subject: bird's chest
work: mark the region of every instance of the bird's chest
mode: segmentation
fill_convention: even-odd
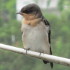
[[[41,23],[34,27],[30,26],[26,24],[21,25],[23,26],[22,29],[23,35],[22,33],[22,38],[24,45],[24,46],[29,47],[30,47],[33,51],[35,48],[36,46],[37,48],[35,49],[40,49],[41,48],[42,50],[41,45],[43,47],[44,45],[45,47],[48,39],[48,29],[47,31],[45,25],[43,25],[42,21]],[[31,47],[32,47],[33,48],[31,48]]]
[[[35,26],[31,26],[26,24],[22,24],[22,28],[23,36],[25,39],[34,40],[34,41],[38,39],[41,40],[42,40],[43,36],[44,38],[46,34],[47,36],[46,31],[48,34],[48,30],[46,30],[46,28],[44,24],[45,23],[40,22],[42,23],[40,23]]]

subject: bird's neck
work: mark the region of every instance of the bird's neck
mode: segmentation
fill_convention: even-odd
[[[32,19],[23,19],[23,24],[27,24],[32,26],[36,26],[39,22],[41,22],[42,19],[40,18],[36,18]]]

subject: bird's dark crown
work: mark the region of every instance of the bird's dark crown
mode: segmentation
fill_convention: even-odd
[[[38,5],[34,4],[29,4],[25,6],[21,9],[21,13],[32,14],[37,14],[40,15],[38,14],[42,15],[41,11]]]

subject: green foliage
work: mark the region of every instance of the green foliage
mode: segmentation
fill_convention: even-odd
[[[15,1],[11,0],[13,1],[7,0],[8,1],[2,0],[1,1],[0,3],[1,7],[1,11],[0,16],[1,14],[0,21],[1,19],[0,24],[0,42],[4,41],[2,42],[9,44],[7,43],[12,44],[12,40],[10,39],[12,39],[12,35],[17,38],[16,39],[16,41],[13,42],[17,42],[17,40],[19,37],[17,37],[17,36],[21,34],[20,32],[20,28],[19,30],[20,26],[19,24],[16,20],[16,14],[15,16],[16,11],[16,8]],[[4,4],[4,2],[5,2],[5,3]]]
[[[64,4],[64,0],[59,0],[59,2],[58,6],[59,10],[63,10]]]
[[[60,11],[60,16],[54,14],[48,13],[44,13],[45,17],[47,18],[51,25],[51,45],[53,53],[53,55],[59,56],[66,57],[70,58],[70,49],[69,51],[70,47],[69,48],[70,44],[70,31],[69,33],[70,27],[70,10],[68,9],[64,10],[63,8],[61,12]],[[16,16],[16,9],[15,4],[16,6],[15,0],[0,0],[0,42],[13,45],[15,46],[19,46],[22,47],[21,36],[20,25],[18,21],[17,23]],[[47,70],[45,69],[50,70],[50,66],[48,63],[47,65],[43,64],[42,60],[32,57],[18,54],[8,51],[2,50],[0,48],[0,70]],[[70,67],[68,67],[58,64],[54,64],[54,66],[53,70],[70,70]],[[60,7],[63,6],[62,3],[65,4],[69,5],[68,1],[67,3],[68,0],[64,0],[59,4],[61,4]],[[12,35],[14,35],[15,39],[14,43],[13,41],[12,43]]]
[[[70,0],[59,0],[58,7],[59,10],[62,11],[65,9],[69,9],[70,7]]]

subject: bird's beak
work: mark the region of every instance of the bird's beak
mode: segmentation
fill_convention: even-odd
[[[17,12],[19,13],[15,13],[18,14],[23,15],[23,13],[21,12]]]
[[[20,14],[22,16],[26,18],[28,18],[28,14],[20,12],[19,12],[15,14]]]

